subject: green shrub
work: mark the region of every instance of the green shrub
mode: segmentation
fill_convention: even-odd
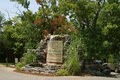
[[[21,59],[21,61],[25,63],[26,64],[34,63],[36,60],[36,55],[33,51],[29,50],[26,54],[25,52],[23,56]]]
[[[108,62],[113,64],[115,61],[114,56],[113,55],[109,55]]]
[[[79,74],[80,70],[80,65],[79,56],[76,54],[74,53],[70,55],[68,60],[67,60],[65,64],[66,68],[71,75],[74,75]]]
[[[25,66],[25,63],[21,62],[20,62],[16,64],[16,69],[19,70],[24,66]]]
[[[36,60],[36,56],[34,52],[30,50],[26,53],[25,52],[19,63],[17,64],[16,65],[16,69],[19,70],[24,66],[27,64],[34,63]]]
[[[68,76],[69,74],[67,70],[65,69],[59,69],[56,74],[59,76]]]
[[[69,74],[74,75],[76,75],[80,73],[80,61],[79,57],[80,59],[79,52],[80,42],[81,42],[79,38],[76,36],[74,36],[72,42],[71,40],[71,44],[68,46],[67,55],[68,56],[64,65],[66,66],[64,67],[68,70]]]

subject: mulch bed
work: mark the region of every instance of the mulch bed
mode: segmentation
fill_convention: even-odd
[[[27,72],[18,70],[14,70],[14,72],[16,72],[20,73],[33,75],[44,76],[52,76],[53,77],[58,75],[53,74],[49,74],[37,73]]]
[[[57,77],[59,75],[53,74],[49,74],[37,73],[27,72],[18,70],[14,70],[14,72],[16,72],[20,73],[33,75],[42,76],[48,76]],[[82,73],[80,74],[76,76],[93,76],[90,74]]]

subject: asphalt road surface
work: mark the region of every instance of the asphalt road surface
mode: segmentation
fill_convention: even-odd
[[[13,73],[13,68],[8,68],[1,66],[0,67],[0,80],[120,80],[120,74],[115,73],[111,73],[113,74],[113,77],[104,77],[90,76],[65,76],[55,77],[41,76],[33,75],[25,74],[14,72]]]

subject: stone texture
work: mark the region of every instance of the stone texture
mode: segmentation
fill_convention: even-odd
[[[69,35],[48,35],[48,36],[41,40],[39,46],[36,50],[37,58],[38,62],[46,63],[47,49],[47,43],[48,41],[57,40],[62,40],[63,41],[64,49],[63,54],[64,54],[66,50],[66,45],[67,47],[70,43],[70,39]],[[65,58],[65,57],[64,56],[64,58]]]

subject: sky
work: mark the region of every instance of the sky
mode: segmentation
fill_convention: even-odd
[[[15,2],[11,2],[10,0],[1,0],[0,3],[0,12],[4,15],[5,19],[9,19],[9,16],[11,18],[17,15],[17,13],[21,13],[19,12],[21,11],[25,11],[25,9],[19,4]],[[39,5],[36,5],[38,4],[34,1],[36,0],[30,0],[30,5],[29,9],[33,11],[34,12],[36,12],[38,9]],[[18,8],[19,8],[19,9],[18,10]],[[19,10],[20,8],[20,11]]]

